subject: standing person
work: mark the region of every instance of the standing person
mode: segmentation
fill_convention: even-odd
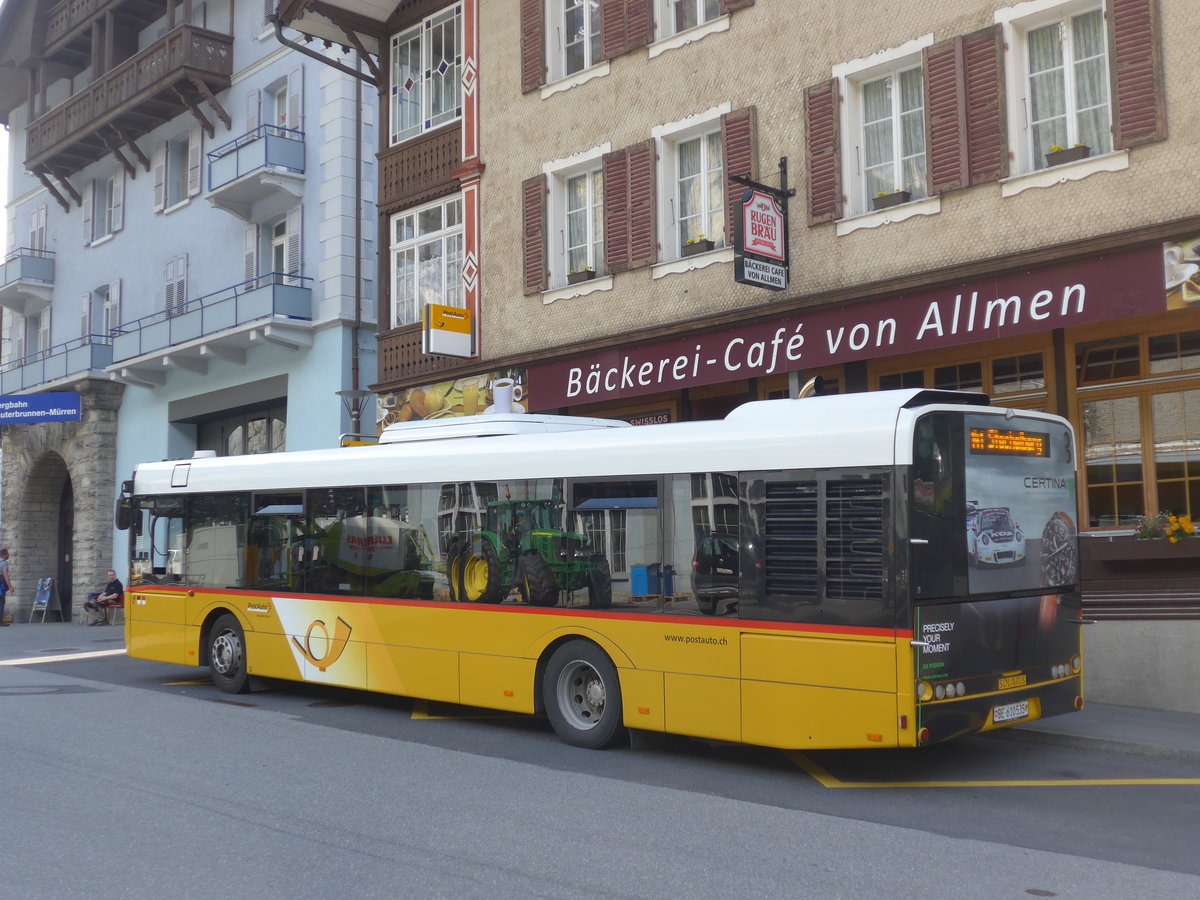
[[[110,568],[106,574],[109,581],[102,591],[91,593],[83,608],[96,614],[100,617],[88,625],[107,625],[107,615],[106,611],[108,607],[123,605],[124,588],[115,571]]]
[[[7,595],[12,589],[12,585],[10,573],[9,552],[7,548],[0,548],[0,625],[5,626],[9,625],[11,621],[11,616],[5,616],[4,609]]]

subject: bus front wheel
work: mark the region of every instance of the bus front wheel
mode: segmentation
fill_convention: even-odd
[[[557,648],[551,656],[544,673],[542,691],[547,716],[556,733],[568,744],[588,749],[601,749],[613,746],[625,737],[619,680],[615,666],[601,649],[588,641],[572,640]]]
[[[249,681],[246,659],[244,631],[235,615],[225,614],[216,620],[210,632],[208,655],[210,670],[214,684],[223,691],[230,693],[245,693],[249,687]]]

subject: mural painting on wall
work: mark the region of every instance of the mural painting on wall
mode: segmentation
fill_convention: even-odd
[[[530,409],[525,369],[510,368],[496,371],[440,381],[403,390],[379,395],[377,431],[381,431],[389,425],[402,422],[508,412],[523,413]]]
[[[1200,303],[1200,234],[1186,240],[1164,244],[1164,270],[1167,305],[1168,309],[1188,308]]]

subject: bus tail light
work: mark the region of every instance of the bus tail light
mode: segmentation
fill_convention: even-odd
[[[921,728],[918,732],[917,739],[918,737],[918,743],[923,744],[928,742],[930,738],[930,733],[928,728]]]
[[[1082,710],[1084,703],[1082,696],[1077,696],[1074,702],[1074,706],[1076,710]]]
[[[933,688],[928,682],[920,681],[917,686],[917,695],[919,700],[925,701],[930,700],[933,696]]]
[[[1075,655],[1071,661],[1071,667],[1073,671],[1077,672],[1081,670],[1082,662],[1080,655]]]

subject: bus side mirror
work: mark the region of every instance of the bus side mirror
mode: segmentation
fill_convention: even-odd
[[[135,535],[141,535],[141,516],[137,514],[131,498],[122,496],[117,502],[115,518],[116,529],[124,531],[133,526]]]

